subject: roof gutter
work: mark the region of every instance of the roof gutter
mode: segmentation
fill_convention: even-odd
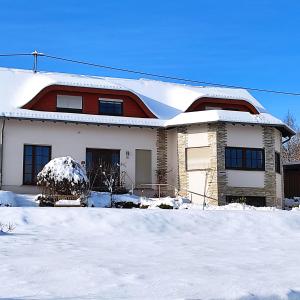
[[[3,152],[4,146],[3,148],[4,137],[5,123],[6,119],[3,117],[2,116],[3,123],[2,121],[1,131],[0,148],[0,190],[2,190],[3,182],[3,156],[4,158]]]

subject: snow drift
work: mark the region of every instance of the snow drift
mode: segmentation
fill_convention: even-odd
[[[3,283],[0,294],[2,298],[41,299],[116,299],[123,298],[132,299],[273,299],[299,299],[300,293],[299,275],[300,211],[269,211],[253,210],[231,211],[171,210],[137,210],[58,208],[1,208],[0,213],[0,220],[6,223],[13,222],[17,225],[14,233],[1,236],[0,251],[1,268],[0,279]]]

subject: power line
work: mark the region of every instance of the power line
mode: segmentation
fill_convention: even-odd
[[[245,89],[251,91],[261,92],[294,96],[300,96],[300,92],[285,91],[279,90],[264,89],[260,88],[242,86],[225,84],[196,80],[181,77],[177,77],[146,72],[142,71],[116,67],[94,63],[86,61],[72,59],[64,57],[49,55],[50,54],[39,53],[35,51],[31,53],[0,54],[0,57],[11,56],[33,56],[35,60],[34,63],[34,71],[36,72],[37,61],[37,57],[43,57],[55,60],[57,60],[84,65],[101,68],[129,73],[159,78],[179,81],[210,86],[220,87],[241,89]]]
[[[204,81],[194,80],[180,77],[176,77],[145,72],[141,71],[115,67],[93,63],[61,57],[49,55],[47,54],[43,54],[44,57],[57,60],[80,64],[96,67],[119,71],[136,74],[160,78],[180,81],[199,84],[204,84],[204,85],[220,87],[235,88],[243,89],[260,92],[272,93],[288,95],[296,96],[300,96],[300,92],[293,92],[276,90],[264,89],[248,87],[232,85],[223,84]]]
[[[10,54],[0,54],[0,57],[6,57],[21,56],[30,56],[33,54],[31,53],[14,53]]]

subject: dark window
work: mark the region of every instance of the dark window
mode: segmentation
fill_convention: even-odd
[[[104,100],[100,100],[99,105],[99,114],[105,115],[122,116],[123,114],[123,102],[121,101],[114,101]]]
[[[250,170],[264,170],[265,168],[265,164],[264,151],[263,149],[245,148],[230,147],[226,147],[225,154],[225,161],[226,169]]]
[[[280,154],[281,153],[275,152],[275,171],[280,174],[281,172],[281,159]]]
[[[266,201],[265,197],[261,197],[245,196],[226,196],[226,202],[227,204],[232,203],[244,203],[248,205],[259,207],[263,207],[266,206]]]
[[[51,147],[49,146],[28,145],[24,145],[24,149],[23,170],[23,184],[26,185],[35,185],[36,183],[36,179],[37,175],[42,169],[51,159]]]

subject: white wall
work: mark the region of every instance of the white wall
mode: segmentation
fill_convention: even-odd
[[[227,170],[227,174],[228,186],[235,187],[246,187],[263,188],[264,186],[264,177],[265,175],[263,171],[249,171],[231,170]]]
[[[188,140],[188,147],[202,147],[209,146],[208,135],[208,128],[206,124],[202,124],[200,125],[195,125],[188,128],[187,136]],[[205,189],[205,184],[207,173],[205,170],[197,171],[187,171],[188,177],[188,190],[201,194],[205,194],[207,191],[207,185]],[[204,197],[193,195],[193,202],[202,203]]]
[[[79,162],[86,160],[86,148],[97,148],[120,149],[120,161],[127,167],[120,167],[127,172],[134,182],[135,180],[135,149],[147,149],[152,150],[152,159],[153,165],[152,174],[153,182],[155,182],[156,156],[156,129],[100,126],[92,125],[82,125],[46,122],[9,120],[6,122],[3,171],[4,175],[4,184],[9,190],[9,186],[21,186],[23,177],[23,150],[24,144],[52,145],[52,158],[69,155]],[[127,149],[130,154],[128,160],[126,156]],[[128,188],[131,181],[127,180]]]
[[[263,138],[263,128],[260,126],[243,125],[235,124],[237,125],[228,124],[226,125],[227,131],[227,146],[232,147],[241,147],[258,148],[262,148],[264,147]]]
[[[208,129],[207,125],[206,125],[200,124],[202,125],[195,125],[193,126],[188,128],[188,147],[197,147],[208,146]]]

